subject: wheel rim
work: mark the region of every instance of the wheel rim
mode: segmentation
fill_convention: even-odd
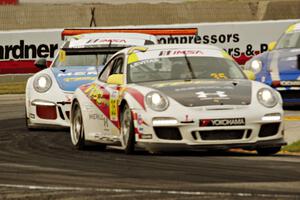
[[[130,134],[131,122],[132,121],[130,109],[126,108],[123,113],[122,117],[121,126],[121,135],[122,141],[121,139],[123,147],[126,147],[128,144],[128,142]]]
[[[72,135],[73,143],[76,145],[78,142],[80,138],[82,131],[82,119],[80,111],[77,106],[76,110],[75,108],[74,118],[73,116],[72,131]]]

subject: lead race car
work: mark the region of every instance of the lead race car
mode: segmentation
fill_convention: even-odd
[[[260,154],[273,154],[279,151],[282,145],[286,144],[283,138],[283,127],[282,118],[283,114],[281,97],[275,90],[268,86],[258,82],[248,80],[240,68],[227,53],[217,47],[205,45],[150,45],[150,46],[127,48],[119,52],[113,56],[95,81],[81,86],[75,91],[71,111],[71,138],[73,145],[79,149],[83,149],[87,141],[98,142],[103,147],[107,145],[119,145],[128,153],[133,153],[137,145],[152,152],[176,148],[231,148],[236,147],[248,149],[255,149]]]
[[[283,104],[287,106],[292,105],[300,105],[300,23],[297,23],[290,26],[282,35],[279,39],[277,43],[273,42],[269,44],[269,51],[265,52],[254,57],[245,64],[246,69],[251,70],[256,73],[256,80],[257,80],[269,85],[278,91],[279,91],[282,96],[283,100]]]

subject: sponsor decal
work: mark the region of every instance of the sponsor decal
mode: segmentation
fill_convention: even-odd
[[[300,81],[280,81],[280,85],[283,86],[300,86]]]
[[[91,44],[104,43],[124,43],[124,44],[128,42],[124,39],[90,39],[92,40],[88,40],[87,43],[87,44]]]
[[[146,47],[133,47],[128,50],[128,55],[132,54],[134,51],[146,52],[148,48]]]
[[[140,137],[140,139],[152,139],[152,135],[150,134],[142,134]]]
[[[204,53],[202,51],[198,50],[167,50],[165,51],[160,51],[159,56],[169,56],[176,55],[180,56],[191,55],[204,55]]]
[[[194,120],[189,117],[189,115],[185,115],[185,120],[183,121],[180,122],[182,123],[194,123]]]
[[[86,76],[93,75],[97,75],[97,72],[95,71],[79,71],[75,72],[61,73],[60,73],[56,76],[61,77],[76,76]]]
[[[95,77],[71,77],[69,78],[65,78],[64,80],[65,82],[69,82],[84,81],[93,81],[97,78]]]
[[[210,76],[215,79],[228,79],[228,77],[223,73],[211,73]]]
[[[148,64],[155,63],[159,62],[159,59],[146,59],[148,60],[144,60],[137,62],[131,63],[130,66],[132,67],[136,67],[140,65]]]
[[[202,119],[199,121],[199,125],[200,127],[217,126],[241,126],[245,125],[245,118],[228,118],[226,119]]]
[[[55,52],[58,48],[58,44],[41,44],[37,45],[33,44],[25,44],[25,40],[21,40],[20,39],[19,44],[13,45],[0,45],[0,59],[3,60],[12,60],[27,59],[46,58],[48,57],[53,58],[55,54]]]
[[[99,115],[97,114],[89,114],[89,119],[92,120],[100,120],[101,119]]]
[[[200,100],[207,100],[216,99],[214,100],[223,99],[229,99],[228,95],[224,92],[226,91],[218,91],[210,93],[204,92],[205,91],[200,91],[196,93],[196,94]]]
[[[98,88],[96,84],[92,84],[91,86],[84,90],[84,93],[88,95],[87,96],[97,104],[97,106],[108,106],[109,104],[108,99],[104,97],[104,91]]]
[[[118,93],[117,91],[113,91],[110,96],[109,104],[110,110],[109,108],[110,112],[110,120],[114,121],[118,121]]]
[[[60,50],[59,53],[59,62],[64,62],[66,58],[66,52],[64,50]]]

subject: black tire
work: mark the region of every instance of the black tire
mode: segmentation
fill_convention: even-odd
[[[70,129],[70,134],[72,143],[76,149],[81,150],[83,150],[85,147],[85,139],[83,122],[82,118],[82,114],[80,106],[78,102],[79,101],[75,101],[72,107],[71,113],[72,112],[71,116],[72,116],[71,120]]]
[[[123,147],[126,154],[133,154],[135,150],[135,137],[134,128],[133,117],[130,109],[128,105],[129,104],[125,104],[121,112],[120,118],[121,124],[121,142]]]
[[[256,149],[256,150],[258,154],[258,155],[262,156],[266,156],[273,155],[277,153],[281,150],[281,147],[270,147],[266,148],[262,148]]]

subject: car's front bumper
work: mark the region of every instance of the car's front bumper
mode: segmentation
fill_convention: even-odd
[[[33,99],[30,103],[27,109],[28,109],[28,115],[27,113],[30,122],[30,126],[33,128],[44,128],[42,127],[52,128],[69,127],[70,125],[69,117],[70,109],[70,102],[56,101],[57,102],[52,101],[37,99]]]
[[[253,149],[270,146],[281,146],[286,144],[283,139],[284,135],[283,124],[283,112],[281,107],[279,105],[271,109],[261,107],[245,106],[235,107],[231,109],[226,109],[220,110],[218,108],[210,110],[204,108],[200,109],[189,109],[175,112],[165,113],[160,118],[166,119],[172,117],[178,121],[178,123],[173,125],[153,125],[153,119],[157,119],[157,116],[149,114],[141,110],[134,110],[135,119],[134,122],[136,138],[137,144],[151,151],[154,147],[157,150],[161,149],[180,148],[201,148],[205,149],[212,148],[214,149],[219,148],[223,149],[234,148],[244,148]],[[201,119],[240,119],[245,118],[245,124],[223,125],[218,126],[206,125],[202,126],[200,122]]]

